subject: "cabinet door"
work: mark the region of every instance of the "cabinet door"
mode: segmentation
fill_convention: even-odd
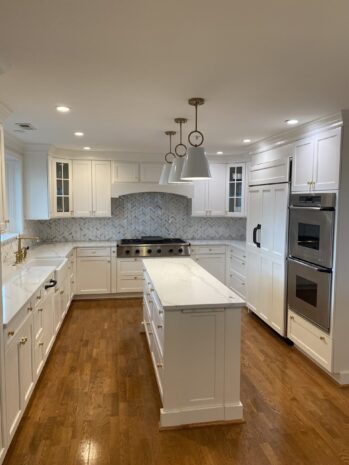
[[[111,262],[110,258],[102,257],[79,257],[77,260],[77,294],[105,294],[110,293],[111,285],[110,279],[111,273]]]
[[[73,170],[73,206],[74,204],[73,212],[74,217],[87,217],[92,216],[92,176],[91,161],[87,160],[73,160],[72,164]]]
[[[215,255],[199,255],[195,257],[195,261],[207,271],[223,283],[225,283],[226,276],[225,255]]]
[[[245,164],[231,164],[233,165],[228,165],[226,173],[226,187],[227,191],[226,200],[226,207],[227,215],[240,217],[245,216],[246,212],[245,190],[246,190]]]
[[[54,339],[54,312],[53,299],[53,295],[51,292],[46,298],[43,304],[43,333],[42,338],[44,354],[45,359],[48,355],[52,346]]]
[[[71,217],[73,213],[72,196],[72,163],[70,160],[51,158],[51,177],[50,175],[51,188],[52,216],[57,217]]]
[[[21,414],[20,390],[19,377],[19,343],[17,338],[8,345],[5,351],[5,378],[6,400],[6,426],[8,438],[12,438],[18,424]]]
[[[247,230],[246,234],[247,248],[252,250],[256,250],[258,248],[254,242],[254,232],[258,225],[261,224],[261,199],[262,199],[260,187],[250,187],[249,190],[248,199],[249,207],[247,221]],[[260,234],[259,231],[256,239],[258,242],[260,239]]]
[[[139,164],[136,162],[114,162],[113,167],[113,182],[139,182]]]
[[[20,396],[22,409],[24,409],[29,399],[34,387],[34,374],[35,376],[34,368],[32,346],[33,348],[33,322],[32,318],[28,318],[21,328],[19,332],[19,363],[20,385]]]
[[[313,179],[314,151],[314,140],[311,138],[307,138],[297,142],[296,141],[293,161],[292,176],[292,192],[306,192],[310,190]]]
[[[314,187],[316,191],[323,191],[337,189],[339,188],[340,149],[341,133],[340,127],[336,129],[327,131],[316,136],[315,139],[314,162],[314,172],[313,181],[316,183]]]
[[[192,216],[206,216],[208,207],[208,189],[206,180],[197,181],[193,182],[194,186],[194,195],[192,199]]]
[[[210,216],[225,216],[226,212],[226,185],[225,181],[226,175],[226,164],[210,164],[210,168],[212,177],[211,179],[207,181],[208,191],[208,210]]]
[[[141,163],[140,168],[140,181],[143,182],[150,183],[154,183],[158,184],[162,170],[163,166],[163,163]]]
[[[62,313],[63,315],[61,302],[62,302],[60,291],[61,291],[61,288],[56,288],[56,293],[55,291],[53,299],[54,311],[54,333],[57,334],[62,323]]]
[[[259,252],[249,251],[247,261],[247,301],[248,307],[254,311],[254,312],[259,313],[259,310],[260,296],[261,266],[261,256]]]
[[[93,204],[93,215],[100,217],[111,217],[111,174],[110,161],[92,161],[92,182]]]

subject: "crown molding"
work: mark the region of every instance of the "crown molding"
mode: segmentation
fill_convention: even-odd
[[[23,155],[25,150],[25,144],[20,140],[13,135],[5,131],[4,136],[4,140],[5,150],[6,150],[15,154],[18,154]]]
[[[291,129],[289,129],[278,134],[261,140],[249,146],[245,154],[248,155],[253,155],[283,146],[314,134],[321,131],[332,128],[343,126],[343,114],[347,114],[348,121],[349,123],[349,110],[343,110],[341,112],[323,117],[309,122]]]
[[[0,123],[2,123],[12,114],[12,110],[9,109],[6,105],[1,102],[0,103]]]

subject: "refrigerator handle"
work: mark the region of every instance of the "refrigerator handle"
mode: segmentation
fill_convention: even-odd
[[[257,236],[257,232],[260,231],[261,231],[261,226],[262,228],[261,224],[258,224],[256,228],[255,227],[256,231],[256,238]],[[256,240],[256,242],[255,243],[258,248],[262,247],[261,246],[261,243]]]

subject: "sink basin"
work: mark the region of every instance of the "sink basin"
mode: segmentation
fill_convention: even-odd
[[[59,284],[64,277],[68,269],[68,260],[65,258],[34,258],[24,264],[27,270],[31,268],[36,267],[50,266],[55,267],[55,278]]]

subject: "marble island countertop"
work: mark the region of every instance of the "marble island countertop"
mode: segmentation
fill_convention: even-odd
[[[29,301],[32,296],[48,279],[55,270],[55,266],[34,266],[36,267],[23,268],[17,273],[5,282],[2,287],[3,324],[5,326],[9,323],[21,308]]]
[[[192,246],[209,245],[217,245],[230,246],[234,246],[244,250],[246,249],[246,241],[240,240],[194,240],[186,239]]]
[[[190,258],[184,258],[159,258],[153,259],[149,258],[143,262],[147,272],[164,309],[167,310],[183,308],[218,308],[241,307],[246,304],[240,297]]]

